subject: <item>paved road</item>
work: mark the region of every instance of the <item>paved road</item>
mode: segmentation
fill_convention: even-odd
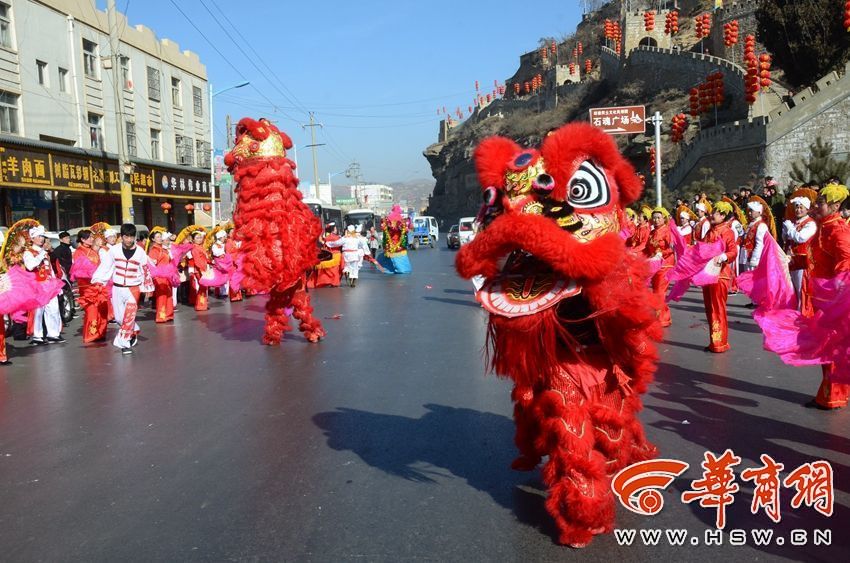
[[[850,520],[850,411],[825,413],[800,407],[816,389],[818,369],[789,369],[761,350],[759,333],[739,297],[731,308],[733,352],[719,357],[702,352],[707,336],[699,294],[690,293],[674,309],[675,324],[662,347],[662,363],[643,415],[648,434],[665,455],[693,465],[672,487],[662,514],[650,519],[618,509],[618,524],[624,528],[685,528],[698,535],[713,525],[714,511],[675,500],[699,475],[703,451],[731,448],[751,467],[767,452],[790,468],[821,457],[831,461],[836,471],[836,513],[830,520],[806,508],[791,510],[786,496],[781,525],[749,514],[751,487],[746,487],[728,513],[729,528],[769,528],[786,537],[792,529],[833,528],[832,547],[729,547],[624,547],[607,535],[582,552],[557,546],[555,529],[543,506],[544,495],[538,473],[515,473],[508,468],[514,456],[509,383],[484,374],[481,355],[486,317],[473,301],[470,285],[453,275],[453,252],[443,249],[414,252],[412,277],[390,277],[366,272],[357,288],[323,289],[312,294],[330,336],[318,346],[292,335],[280,348],[260,347],[262,299],[234,305],[216,301],[207,313],[181,309],[174,325],[158,327],[146,319],[137,354],[124,358],[109,346],[84,349],[78,336],[61,346],[12,349],[13,366],[0,372],[0,551],[4,560],[319,560],[562,560],[592,557],[604,560],[755,560],[794,559],[849,560],[850,539],[843,529]]]

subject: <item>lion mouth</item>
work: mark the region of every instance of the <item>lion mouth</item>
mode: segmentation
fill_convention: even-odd
[[[581,294],[581,287],[572,279],[556,274],[550,266],[522,249],[512,252],[501,260],[504,264],[496,278],[486,280],[477,295],[483,307],[492,314],[511,318],[536,314],[552,307],[566,299]]]

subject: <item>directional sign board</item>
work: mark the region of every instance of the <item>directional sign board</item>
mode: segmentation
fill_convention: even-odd
[[[593,125],[602,129],[606,132],[613,135],[638,134],[644,134],[646,129],[645,106],[626,106],[622,107],[594,108],[590,109],[590,121]]]

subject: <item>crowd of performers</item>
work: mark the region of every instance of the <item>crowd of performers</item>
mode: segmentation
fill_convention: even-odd
[[[847,406],[850,376],[846,345],[830,347],[829,340],[806,348],[800,335],[822,317],[848,308],[850,272],[850,200],[847,187],[832,182],[819,191],[815,185],[798,188],[790,194],[785,205],[769,204],[775,184],[768,185],[761,196],[745,194],[745,199],[726,197],[713,203],[703,196],[690,205],[680,201],[674,219],[665,208],[644,206],[638,211],[627,209],[626,245],[633,252],[644,255],[649,261],[652,273],[651,286],[654,293],[665,300],[658,317],[664,327],[672,324],[667,301],[679,299],[690,284],[701,286],[709,330],[709,343],[705,351],[721,354],[731,349],[728,336],[727,301],[729,295],[743,292],[750,296],[755,319],[765,333],[765,346],[791,365],[822,365],[823,379],[816,395],[808,405],[825,409]],[[819,331],[810,331],[806,336],[810,339]],[[842,330],[846,322],[834,328]]]
[[[241,260],[233,223],[228,223],[209,229],[193,224],[174,234],[155,226],[146,239],[138,239],[134,225],[127,224],[115,229],[102,221],[78,232],[76,246],[65,261],[46,241],[44,227],[32,218],[16,222],[10,230],[0,254],[3,274],[0,280],[0,314],[6,315],[25,332],[33,346],[64,342],[59,300],[64,285],[76,283],[79,295],[77,302],[82,312],[81,338],[86,344],[106,341],[109,323],[116,324],[118,331],[112,342],[124,354],[131,354],[139,332],[136,316],[147,295],[157,324],[172,322],[179,303],[199,311],[208,310],[211,291],[221,299],[239,302],[244,296],[263,292],[243,290]],[[410,273],[405,243],[399,247],[398,232],[408,229],[408,220],[397,207],[382,224],[384,252],[378,257],[389,266],[383,267],[376,258],[378,235],[373,227],[366,236],[351,224],[342,237],[336,234],[336,225],[330,224],[318,243],[325,251],[319,255],[325,259],[305,274],[307,287],[339,287],[343,278],[354,288],[365,260],[383,272]],[[0,365],[7,365],[5,332],[0,331]]]

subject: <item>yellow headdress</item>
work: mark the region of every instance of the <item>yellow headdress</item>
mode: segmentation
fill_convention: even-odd
[[[31,245],[32,242],[29,235],[29,230],[40,225],[38,221],[32,218],[26,218],[18,221],[9,228],[0,251],[0,261],[9,266],[19,263],[22,259],[22,253],[23,249]],[[16,252],[13,252],[12,246],[23,236],[24,247]]]
[[[725,196],[722,198],[722,202],[730,204],[738,220],[744,228],[748,223],[746,215],[743,211],[737,204],[734,200]]]
[[[194,233],[199,232],[206,233],[206,229],[202,226],[198,225],[189,225],[180,231],[180,232],[175,239],[174,244],[180,244],[188,238]]]
[[[636,212],[634,210],[630,208],[626,208],[625,212],[628,217],[632,219],[636,218],[637,216]]]
[[[151,230],[148,236],[145,246],[145,253],[149,252],[150,246],[153,240],[154,235],[157,233],[165,233],[166,229],[160,226],[154,226]]]
[[[731,203],[724,201],[720,201],[714,206],[714,210],[715,210],[726,215],[732,213],[734,209]]]
[[[790,196],[786,204],[785,215],[785,219],[793,221],[796,217],[795,210],[795,199],[801,198],[805,198],[809,200],[809,209],[813,206],[817,200],[818,194],[816,190],[809,188],[798,188]]]
[[[649,205],[645,204],[643,204],[640,209],[640,213],[643,218],[647,219],[647,220],[651,218],[652,213],[652,209]]]
[[[686,214],[689,220],[696,220],[697,218],[696,214],[685,204],[679,206],[676,210],[676,217],[679,218],[684,214]]]
[[[93,238],[101,238],[105,243],[105,231],[111,228],[110,224],[105,222],[97,222],[89,227],[90,232],[91,230]]]
[[[659,213],[668,220],[670,218],[670,214],[667,209],[661,206],[657,206],[659,207],[655,207],[652,211],[653,215],[655,213]]]
[[[841,184],[831,183],[822,188],[819,195],[823,197],[827,203],[842,203],[850,194],[847,186]]]
[[[748,207],[752,204],[756,204],[761,207],[762,217],[765,222],[768,226],[771,236],[776,240],[776,231],[774,218],[770,207],[764,199],[757,195],[752,195],[747,202]]]
[[[712,204],[707,198],[703,198],[699,200],[696,206],[697,211],[701,209],[707,214],[711,214],[713,210]]]

